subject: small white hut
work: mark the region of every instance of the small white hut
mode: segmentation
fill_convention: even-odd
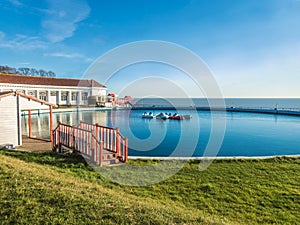
[[[0,145],[9,145],[18,146],[22,145],[22,137],[21,114],[21,110],[28,110],[29,134],[31,137],[31,110],[35,109],[43,109],[48,106],[50,110],[50,130],[52,130],[52,107],[58,107],[56,105],[17,91],[12,91],[10,92],[0,92]]]

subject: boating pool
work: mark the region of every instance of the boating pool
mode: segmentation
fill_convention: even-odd
[[[178,121],[178,120],[142,119],[141,116],[144,111],[136,110],[115,110],[111,111],[88,111],[76,113],[54,113],[54,122],[60,121],[69,124],[74,125],[80,120],[91,123],[97,123],[104,126],[119,127],[121,132],[129,141],[129,156],[176,157],[199,157],[203,156],[206,150],[205,156],[262,156],[285,155],[296,155],[300,154],[300,117],[279,115],[251,113],[230,112],[215,112],[213,118],[210,112],[206,111],[183,111],[178,113],[192,115],[191,119]],[[47,137],[48,133],[49,120],[47,115],[42,114],[33,116],[33,135],[40,137]],[[214,141],[215,136],[211,137],[212,132],[211,128],[213,123],[217,128],[213,130],[217,136],[223,138],[220,148],[216,147],[210,151],[206,151],[209,138],[212,148],[219,140]],[[22,119],[23,133],[27,131],[27,121],[24,115]],[[222,125],[222,123],[226,124],[226,128],[224,133],[218,128],[218,124]],[[175,113],[175,111],[156,111],[155,114],[162,112]]]

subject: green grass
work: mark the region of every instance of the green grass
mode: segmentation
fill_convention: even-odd
[[[198,170],[199,161],[189,161],[182,170],[168,179],[154,185],[143,187],[124,186],[112,183],[93,170],[81,157],[75,154],[69,155],[62,155],[55,153],[30,153],[2,150],[0,156],[0,223],[7,224],[15,223],[78,224],[225,224],[300,224],[300,185],[299,181],[300,173],[300,158],[277,158],[261,160],[215,160],[208,169],[202,171]],[[154,164],[157,161],[145,160],[130,160],[129,164],[140,166]]]

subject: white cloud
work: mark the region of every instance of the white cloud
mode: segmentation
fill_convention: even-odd
[[[29,62],[21,62],[17,64],[22,65],[24,66],[25,65],[31,65],[31,63]]]
[[[84,57],[82,54],[76,53],[69,54],[65,53],[55,52],[57,53],[53,53],[45,54],[45,56],[59,57],[68,58],[80,58]]]
[[[77,28],[77,23],[84,20],[88,17],[90,12],[90,8],[87,3],[81,0],[74,1],[68,0],[63,1],[57,0],[49,0],[50,7],[49,10],[52,13],[48,13],[42,22],[43,33],[46,38],[51,42],[56,43],[54,42],[59,42],[65,40],[65,39],[73,36]]]
[[[89,58],[82,54],[76,53],[67,53],[59,52],[55,52],[53,53],[48,53],[44,54],[44,56],[57,57],[65,58],[70,59],[82,59],[86,62],[91,62],[94,60],[91,58]]]
[[[6,40],[5,37],[5,33],[1,32],[0,33],[0,48],[9,48],[19,50],[27,50],[40,49],[44,49],[48,47],[48,44],[40,39],[39,37],[35,36],[28,36],[20,34],[17,34],[14,39],[10,40]]]

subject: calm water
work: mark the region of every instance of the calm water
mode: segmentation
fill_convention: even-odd
[[[151,119],[142,119],[141,115],[144,111],[116,110],[112,111],[99,111],[75,113],[54,113],[54,119],[55,123],[59,121],[73,125],[79,120],[92,123],[96,123],[106,126],[119,127],[123,135],[129,138],[129,156],[171,156],[202,156],[206,148],[211,132],[212,117],[210,112],[202,111],[183,111],[182,114],[191,114],[193,119],[180,121]],[[217,156],[258,156],[287,155],[300,154],[300,117],[275,115],[244,113],[227,113],[217,112],[214,117],[214,121],[218,124],[225,120],[226,124],[226,129],[223,142]],[[49,120],[47,115],[33,116],[33,134],[40,137],[44,137],[48,136],[48,132],[47,128]],[[22,121],[23,133],[27,130],[26,118],[24,116]],[[213,152],[207,154],[213,156]]]

